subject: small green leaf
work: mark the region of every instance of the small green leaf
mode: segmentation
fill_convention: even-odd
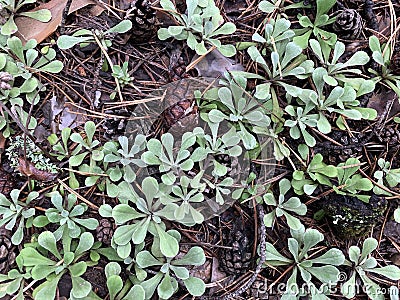
[[[395,209],[394,214],[394,218],[397,223],[400,223],[400,208],[396,208],[398,209]]]
[[[155,291],[158,285],[163,277],[163,273],[159,272],[156,275],[149,279],[140,283],[145,292],[146,299],[151,299],[151,298]]]
[[[392,280],[396,280],[396,281],[400,280],[400,268],[396,266],[392,265],[388,265],[390,266],[379,267],[381,268],[367,269],[366,271],[377,274],[381,275],[388,278]]]
[[[196,44],[195,49],[196,53],[201,56],[201,55],[205,55],[207,52],[207,50],[204,44],[204,41],[200,41],[202,42]]]
[[[324,239],[324,237],[322,233],[315,229],[307,229],[304,234],[304,244],[303,251],[306,252],[312,247],[313,247]]]
[[[206,286],[204,282],[199,278],[193,277],[191,277],[185,280],[184,279],[184,284],[187,289],[191,295],[196,296],[200,296],[204,294]]]
[[[160,28],[157,33],[158,34],[158,38],[162,41],[167,39],[171,37],[171,35],[168,30],[167,28]]]
[[[87,42],[92,40],[94,39],[90,36],[86,36],[80,37],[74,36],[62,35],[58,38],[57,42],[57,46],[62,50],[69,49],[80,43]]]
[[[142,286],[138,285],[134,285],[122,300],[129,300],[133,299],[138,300],[145,300],[145,291]]]
[[[173,294],[175,290],[174,289],[172,282],[174,280],[167,272],[164,277],[160,284],[158,285],[157,290],[158,294],[161,299],[169,299]]]
[[[24,234],[23,235],[23,231],[24,227],[22,222],[21,220],[21,224],[14,233],[11,238],[11,240],[12,244],[17,245],[18,245],[22,242]]]
[[[218,49],[219,52],[226,57],[231,57],[235,55],[236,54],[236,50],[235,46],[231,45],[221,45]]]
[[[111,206],[108,204],[105,204],[101,205],[99,209],[99,213],[102,217],[107,218],[113,217],[112,216],[112,210],[113,210]]]
[[[71,277],[72,283],[72,288],[71,293],[73,297],[79,298],[83,298],[87,296],[91,291],[92,289],[92,285],[87,281],[80,277]]]
[[[177,35],[181,34],[185,27],[183,26],[169,26],[168,29],[168,33],[173,36],[177,36]]]
[[[50,266],[36,265],[38,266],[34,266],[31,271],[32,279],[37,280],[41,280],[45,278],[56,271],[56,270],[61,267],[55,266]]]
[[[124,33],[128,31],[132,28],[132,22],[129,20],[124,20],[122,21],[113,27],[106,31],[108,33]]]
[[[176,11],[176,9],[172,1],[168,0],[161,0],[160,2],[160,6],[161,5],[163,9],[172,11]]]
[[[142,182],[142,189],[145,196],[148,201],[148,203],[152,201],[156,196],[159,190],[159,186],[157,181],[155,178],[151,177],[146,177]]]
[[[175,274],[177,278],[184,280],[189,278],[189,271],[184,267],[179,267],[171,265],[169,266],[171,271],[172,270]]]
[[[143,217],[146,215],[137,212],[135,209],[126,204],[119,204],[113,208],[112,212],[112,216],[118,224],[122,224],[137,218]]]
[[[376,239],[374,238],[367,238],[363,243],[362,252],[360,257],[360,261],[362,261],[367,258],[367,256],[373,252],[378,246],[378,243]]]
[[[333,265],[338,266],[343,264],[345,259],[345,258],[341,250],[335,248],[331,249],[330,249],[322,255],[316,258],[309,260],[310,261],[314,264],[314,263],[319,264]]]
[[[284,214],[288,225],[291,229],[295,230],[299,230],[301,228],[302,224],[299,219],[285,212],[282,213]]]
[[[116,275],[112,275],[112,276],[107,277],[107,282],[106,282],[108,290],[109,290],[110,298],[110,300],[114,300],[117,295],[121,290],[123,287],[123,282],[120,276]]]
[[[14,21],[14,18],[12,14],[8,19],[6,23],[1,27],[1,34],[7,36],[11,35],[18,31],[18,29]]]
[[[174,265],[194,265],[199,266],[204,264],[206,259],[205,256],[203,249],[200,247],[197,246],[190,248],[190,250],[180,259],[175,260],[171,263]]]
[[[140,266],[138,267],[144,268],[151,267],[149,266],[163,265],[163,263],[158,260],[148,251],[142,251],[138,253],[136,257],[136,263]]]
[[[37,287],[35,289],[33,293],[33,296],[35,300],[51,299],[55,299],[55,296],[58,283],[63,273],[59,273],[61,274],[57,276],[56,277],[49,280],[47,280],[41,284]]]
[[[210,35],[210,37],[212,37],[218,35],[227,35],[232,34],[236,31],[236,27],[233,23],[229,22],[224,24]]]
[[[372,35],[371,37],[370,35],[369,42],[369,46],[371,50],[371,51],[376,52],[374,51],[379,52],[381,51],[381,46],[378,38],[374,35]]]
[[[77,277],[82,275],[86,272],[87,268],[87,266],[86,262],[82,261],[77,263],[76,263],[70,266],[69,267],[70,273],[72,277]]]
[[[157,233],[160,239],[160,249],[163,255],[167,257],[174,257],[178,254],[179,250],[179,245],[177,240],[172,236],[163,230],[160,226],[160,225],[156,224],[155,226],[157,231]]]
[[[274,4],[269,1],[263,0],[265,1],[261,1],[258,6],[260,10],[264,12],[269,14],[273,12],[277,8]]]
[[[72,166],[80,166],[85,157],[87,156],[88,152],[85,152],[74,156],[71,156],[69,159],[69,164]]]
[[[50,223],[49,222],[49,221],[47,217],[43,215],[39,216],[37,216],[33,221],[33,225],[36,227],[40,228],[45,226]]]
[[[20,13],[20,15],[32,18],[33,19],[43,22],[49,22],[51,19],[51,12],[47,9],[40,9],[36,11],[26,12],[24,12]]]
[[[341,288],[341,292],[346,298],[350,299],[356,296],[356,272],[353,272],[353,273],[349,279],[343,284]]]
[[[381,53],[376,51],[375,50],[372,54],[373,59],[379,64],[383,66],[385,65],[384,59]]]
[[[306,268],[307,271],[324,283],[334,283],[338,281],[340,272],[339,271],[336,267],[329,265],[326,266]]]
[[[27,247],[23,249],[22,249],[20,253],[20,257],[22,257],[22,262],[24,266],[32,267],[38,265],[47,265],[51,266],[57,264],[54,261],[41,255],[37,250],[31,247]]]
[[[275,220],[276,215],[276,211],[274,208],[274,210],[264,216],[263,220],[266,227],[272,227]]]
[[[78,255],[82,254],[87,251],[93,246],[94,242],[94,238],[92,234],[88,232],[84,232],[80,237],[78,245],[75,251],[75,256],[80,256]]]
[[[317,18],[322,15],[325,14],[335,5],[336,1],[337,0],[317,0],[317,13],[316,18]]]
[[[52,253],[53,254],[59,259],[61,260],[61,256],[57,248],[56,244],[56,240],[53,233],[49,231],[44,231],[46,232],[43,232],[39,235],[38,240],[39,245],[41,246]]]
[[[1,70],[6,66],[7,60],[7,55],[4,53],[0,53],[0,70]]]

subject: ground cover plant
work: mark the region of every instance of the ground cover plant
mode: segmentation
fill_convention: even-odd
[[[400,299],[400,164],[398,158],[400,143],[400,101],[399,26],[400,3],[394,0],[296,0],[234,0],[129,0],[107,1],[75,0],[0,0],[0,299],[271,299]]]

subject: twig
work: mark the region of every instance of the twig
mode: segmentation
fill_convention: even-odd
[[[389,193],[396,195],[397,197],[394,198],[399,198],[400,194],[395,192],[396,191],[391,190],[384,186],[380,184],[374,180],[369,176],[361,169],[358,170],[373,183],[373,184]]]
[[[67,0],[66,4],[63,10],[62,18],[59,31],[61,35],[65,33],[65,25],[66,19],[68,15],[72,1],[73,0]]]
[[[187,72],[194,68],[199,62],[205,58],[207,54],[208,54],[217,48],[215,47],[217,46],[213,46],[209,49],[208,49],[206,53],[200,56],[192,62],[187,66],[185,72]]]
[[[60,184],[71,193],[75,195],[77,198],[84,202],[90,207],[95,210],[98,210],[99,208],[98,206],[92,203],[88,200],[86,199],[74,190],[69,187],[69,186],[59,179],[58,180],[59,184]]]
[[[100,49],[106,58],[108,62],[111,69],[112,69],[113,65],[114,65],[112,61],[107,52],[107,49],[104,47],[99,39],[96,34],[93,33],[93,37],[98,45]],[[117,92],[119,96],[121,102],[125,101],[124,100],[122,94],[120,85],[118,79],[115,77],[114,77],[117,89]]]
[[[9,108],[1,101],[0,102],[0,108],[6,112],[13,120],[23,132],[25,135],[29,137],[42,152],[45,156],[49,158],[52,162],[58,162],[57,159],[49,154],[46,149],[45,149],[39,144],[37,144],[35,143],[36,139],[21,122]]]

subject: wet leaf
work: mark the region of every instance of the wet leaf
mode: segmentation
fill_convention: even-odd
[[[21,174],[26,176],[34,180],[46,182],[55,180],[58,176],[58,173],[52,173],[45,171],[37,169],[34,164],[29,161],[26,160],[21,157],[19,157],[19,165],[18,169]]]

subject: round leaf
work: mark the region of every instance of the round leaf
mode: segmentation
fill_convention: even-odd
[[[56,245],[56,241],[55,237],[53,233],[49,231],[45,231],[39,235],[38,240],[39,245],[41,246],[56,256],[57,258],[61,260],[61,256],[58,250]]]
[[[204,282],[200,279],[195,277],[191,277],[191,278],[184,280],[184,284],[187,289],[191,295],[196,296],[200,296],[204,294],[205,290],[206,287]]]

